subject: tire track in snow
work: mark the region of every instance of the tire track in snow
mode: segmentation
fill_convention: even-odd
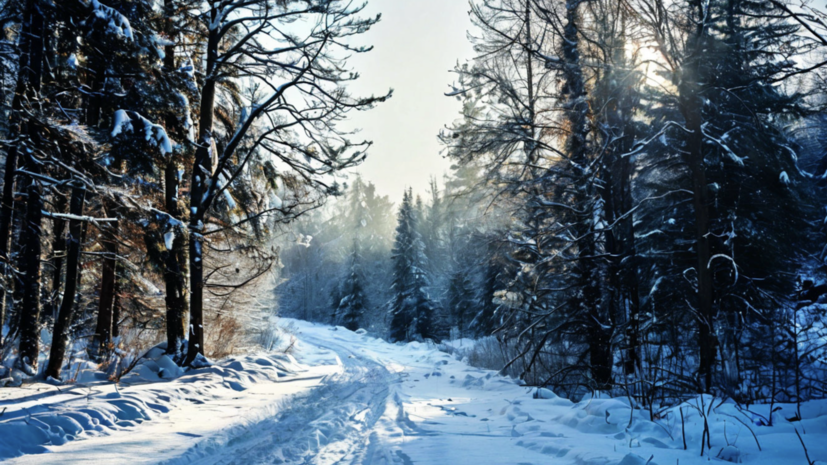
[[[353,464],[376,465],[399,463],[407,465],[414,463],[398,450],[392,453],[385,448],[374,428],[380,421],[387,422],[386,409],[390,407],[398,408],[398,422],[409,423],[393,386],[401,381],[400,375],[391,373],[383,364],[332,341],[317,339],[305,334],[302,338],[303,342],[334,352],[343,368],[341,372],[330,376],[318,387],[305,394],[288,399],[273,415],[262,420],[232,428],[220,436],[204,440],[178,458],[166,464],[286,464],[291,463],[314,464]],[[399,425],[387,424],[382,429],[402,429]]]

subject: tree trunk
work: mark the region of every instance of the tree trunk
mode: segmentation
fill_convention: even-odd
[[[216,84],[215,70],[218,53],[218,29],[210,30],[207,45],[207,55],[206,78],[202,89],[199,126],[199,140],[193,167],[190,200],[191,215],[189,228],[190,232],[189,256],[190,266],[190,332],[186,362],[187,366],[196,358],[197,354],[204,354],[203,304],[203,235],[203,224],[206,214],[202,207],[206,178],[212,174],[212,162],[211,153]],[[211,12],[212,21],[217,17],[218,12],[214,7]]]
[[[594,223],[596,196],[591,173],[586,170],[589,164],[588,147],[588,117],[589,111],[579,50],[579,38],[580,16],[578,11],[581,1],[574,0],[566,3],[566,22],[563,33],[564,84],[562,89],[568,101],[566,105],[569,134],[566,140],[565,149],[571,161],[572,176],[578,208],[584,208],[584,213],[578,215],[575,232],[577,238],[577,272],[582,295],[574,299],[575,310],[586,327],[586,342],[589,346],[589,361],[592,380],[596,389],[605,389],[610,387],[612,366],[611,330],[606,328],[612,319],[606,315],[608,309],[607,296],[605,290],[606,266],[596,258],[598,254],[597,234]]]
[[[41,253],[41,225],[43,204],[42,199],[41,188],[36,181],[31,180],[27,188],[27,197],[26,220],[23,237],[24,247],[22,254],[22,270],[25,276],[23,286],[22,306],[20,314],[20,334],[18,367],[32,377],[37,374],[37,366],[39,351],[39,332],[41,277],[40,269]]]
[[[187,308],[185,283],[186,275],[186,237],[182,231],[175,231],[175,237],[172,243],[172,249],[166,251],[166,260],[164,274],[166,289],[166,297],[167,353],[173,355],[179,362],[186,335],[186,312]],[[180,213],[177,202],[178,192],[178,177],[177,168],[174,163],[170,163],[167,167],[165,174],[165,195],[167,212],[176,219],[180,219]]]
[[[56,321],[57,317],[59,296],[61,287],[61,281],[64,257],[66,250],[66,239],[65,232],[66,220],[61,217],[56,217],[53,221],[53,241],[51,265],[52,265],[52,282],[51,291],[47,303],[46,313],[52,315],[53,321]],[[56,211],[60,213],[66,213],[67,201],[66,197],[59,193],[55,193],[53,203]]]
[[[17,149],[15,145],[7,152],[4,179],[4,183],[2,197],[0,204],[0,274],[3,278],[0,282],[0,329],[5,324],[6,318],[6,291],[7,287],[13,286],[13,281],[6,278],[8,273],[7,266],[10,260],[9,252],[9,236],[11,225],[12,213],[14,209],[14,189],[15,173],[17,169]],[[3,346],[5,342],[2,338],[2,332],[0,332],[0,346]]]
[[[120,326],[122,315],[122,306],[121,295],[123,280],[122,276],[123,270],[123,265],[119,262],[116,261],[115,266],[115,270],[113,294],[112,317],[112,326],[111,337],[113,341],[120,336]]]
[[[42,199],[41,188],[33,178],[27,188],[26,216],[22,231],[24,249],[21,255],[22,264],[21,269],[25,275],[25,281],[22,288],[22,307],[20,311],[20,333],[18,367],[29,375],[36,375],[39,351],[40,281],[41,240]],[[27,57],[21,57],[21,69],[15,98],[18,102],[16,106],[22,110],[25,99],[35,100],[40,91],[42,77],[44,18],[36,1],[28,0],[23,24],[29,26],[22,51]],[[30,122],[23,122],[20,133],[28,136],[28,143],[33,143],[39,136]],[[39,164],[30,162],[29,170],[35,173],[39,171]],[[17,150],[24,143],[21,138],[16,145]]]
[[[176,362],[181,363],[186,337],[187,304],[186,281],[188,273],[187,254],[187,238],[185,232],[171,228],[175,234],[171,250],[166,251],[164,275],[165,289],[167,344],[167,353],[173,356]],[[183,216],[178,203],[180,181],[177,164],[171,160],[165,168],[164,179],[165,212],[180,221]],[[172,19],[175,14],[175,0],[165,0],[164,6],[166,19],[165,28],[167,39],[172,42],[175,35],[174,23]],[[165,118],[165,124],[168,132],[180,138],[185,136],[175,115],[170,113]],[[175,72],[175,45],[165,45],[164,67],[168,73]]]
[[[688,58],[682,72],[683,76],[679,90],[679,99],[681,112],[685,120],[686,128],[689,132],[686,144],[686,157],[692,178],[693,204],[695,219],[695,232],[698,282],[697,289],[697,315],[699,354],[699,371],[700,391],[710,392],[715,361],[715,344],[712,330],[713,318],[713,286],[712,273],[709,267],[711,252],[709,236],[709,199],[703,148],[702,119],[702,99],[700,93],[700,86],[697,81],[699,54],[703,54],[701,43],[703,39],[703,25],[700,25],[695,38],[695,44],[689,44],[697,52]]]
[[[96,128],[100,124],[101,114],[101,109],[103,102],[103,93],[105,86],[106,62],[100,57],[92,58],[92,72],[91,93],[88,97],[87,103],[86,122],[89,127]]]
[[[27,0],[21,31],[19,63],[15,93],[12,100],[12,121],[11,139],[17,139],[6,155],[2,200],[0,204],[0,266],[2,270],[3,281],[0,286],[0,329],[6,320],[6,290],[13,282],[6,279],[7,267],[10,262],[9,249],[9,240],[11,224],[14,208],[15,177],[19,160],[20,144],[24,143],[21,136],[29,135],[30,129],[21,116],[25,101],[30,100],[40,92],[42,76],[44,19],[36,0]],[[0,332],[0,343],[3,337]]]
[[[202,248],[203,238],[198,234],[191,233],[189,250],[190,256],[191,299],[190,306],[190,330],[186,364],[188,365],[196,358],[197,354],[204,354],[203,306],[203,281]]]
[[[633,375],[641,368],[638,350],[640,301],[634,223],[632,188],[634,169],[631,157],[625,156],[634,146],[636,135],[634,116],[638,104],[636,84],[629,80],[633,72],[626,60],[625,15],[621,23],[620,35],[611,37],[612,59],[601,79],[605,81],[604,100],[598,104],[605,109],[610,141],[605,155],[607,160],[604,174],[605,186],[602,190],[606,207],[607,222],[614,225],[606,237],[607,253],[610,257],[608,275],[614,295],[610,303],[611,309],[609,313],[616,323],[625,323],[625,357],[624,374]]]
[[[115,290],[115,275],[118,250],[117,237],[118,228],[116,223],[112,223],[112,230],[105,231],[102,243],[104,251],[102,262],[101,281],[99,297],[99,305],[97,323],[92,345],[92,354],[97,360],[102,360],[112,341],[113,313]],[[113,209],[107,209],[108,214]]]
[[[60,379],[62,366],[65,358],[69,335],[74,313],[79,277],[79,266],[82,238],[82,222],[74,219],[69,221],[69,230],[68,247],[66,261],[66,284],[53,331],[53,339],[46,375],[56,379]],[[70,214],[79,216],[83,214],[85,191],[84,187],[75,187],[72,191],[70,203]]]

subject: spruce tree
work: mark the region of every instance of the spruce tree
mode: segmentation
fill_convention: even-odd
[[[476,337],[482,337],[491,335],[501,324],[500,304],[495,301],[495,292],[506,288],[505,268],[501,262],[502,258],[495,250],[492,250],[485,259],[482,280],[476,299],[479,304],[479,309],[471,323],[471,327]]]
[[[368,300],[364,290],[364,279],[361,264],[362,259],[358,242],[354,241],[349,261],[349,265],[346,271],[344,279],[336,294],[338,299],[334,312],[334,323],[343,326],[352,331],[359,329],[364,315],[368,307]]]
[[[453,272],[449,280],[448,295],[448,310],[451,317],[451,322],[452,326],[457,328],[460,338],[467,334],[466,330],[468,329],[476,304],[472,287],[472,283],[467,268],[460,268]]]
[[[398,225],[396,229],[396,236],[391,258],[393,265],[393,286],[394,296],[390,304],[391,321],[390,326],[390,340],[395,342],[431,338],[436,338],[434,307],[428,294],[429,283],[424,268],[425,261],[424,248],[421,237],[417,229],[417,216],[412,197],[412,192],[409,190],[405,192],[398,216]]]

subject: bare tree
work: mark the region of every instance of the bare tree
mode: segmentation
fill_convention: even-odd
[[[371,48],[350,45],[351,38],[368,30],[379,18],[359,18],[364,7],[336,0],[317,2],[260,0],[222,0],[207,2],[201,21],[206,34],[205,49],[206,60],[200,107],[199,135],[192,173],[189,220],[190,310],[190,334],[186,363],[192,364],[198,354],[204,354],[204,245],[211,208],[226,189],[248,176],[246,166],[257,160],[268,160],[273,168],[272,181],[293,192],[314,193],[322,196],[338,192],[338,185],[330,179],[336,172],[359,163],[369,142],[354,143],[335,125],[351,110],[367,109],[390,96],[352,98],[342,86],[359,75],[346,70],[343,53],[363,53]],[[229,76],[243,79],[254,90],[231,129],[221,136],[214,126],[215,108],[221,85]],[[294,215],[297,198],[280,198],[256,215]],[[309,27],[296,32],[294,27],[300,20]]]

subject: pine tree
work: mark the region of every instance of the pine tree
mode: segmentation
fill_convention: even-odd
[[[338,288],[337,295],[338,300],[334,312],[334,323],[343,326],[352,331],[359,329],[364,315],[368,307],[368,301],[364,291],[363,281],[364,281],[361,264],[362,256],[361,258],[359,243],[354,240],[353,249],[349,261],[349,266],[346,272],[346,276]]]
[[[477,337],[482,337],[491,335],[495,330],[499,328],[502,322],[502,316],[500,313],[501,306],[495,300],[495,293],[506,288],[506,272],[499,255],[496,250],[492,250],[485,259],[483,263],[483,276],[481,285],[478,290],[477,300],[479,303],[479,310],[471,323],[471,327]]]
[[[698,357],[698,366],[680,368],[693,373],[698,391],[707,392],[721,386],[738,398],[745,368],[740,340],[753,329],[768,330],[766,317],[795,292],[795,272],[808,252],[815,210],[806,191],[806,181],[796,166],[795,145],[779,125],[779,115],[801,116],[801,95],[786,92],[776,84],[795,71],[795,63],[775,54],[798,28],[784,19],[783,10],[766,1],[719,0],[704,4],[688,1],[674,7],[692,21],[647,24],[656,36],[667,39],[676,30],[683,31],[683,41],[659,48],[665,59],[674,64],[671,78],[678,83],[673,95],[656,97],[667,104],[658,109],[657,118],[663,136],[649,147],[651,153],[642,158],[643,196],[665,199],[645,204],[640,217],[647,230],[642,231],[642,244],[650,253],[646,279],[653,295],[657,289],[670,289],[668,293],[656,293],[659,302],[674,309],[672,327],[692,328],[693,344],[676,333],[674,345],[688,344]],[[663,197],[679,189],[688,196]],[[695,295],[692,301],[683,300],[684,295]]]
[[[413,193],[409,190],[405,192],[398,216],[398,225],[396,229],[396,236],[391,258],[393,265],[393,288],[394,294],[390,306],[391,319],[390,328],[390,340],[395,342],[430,338],[435,339],[437,335],[434,306],[428,294],[429,283],[424,268],[425,263],[424,248],[421,237],[417,229],[417,216],[413,202]]]
[[[459,338],[466,334],[471,321],[476,305],[468,268],[460,268],[452,273],[449,281],[448,292],[448,310],[451,317],[451,324],[459,330]]]

